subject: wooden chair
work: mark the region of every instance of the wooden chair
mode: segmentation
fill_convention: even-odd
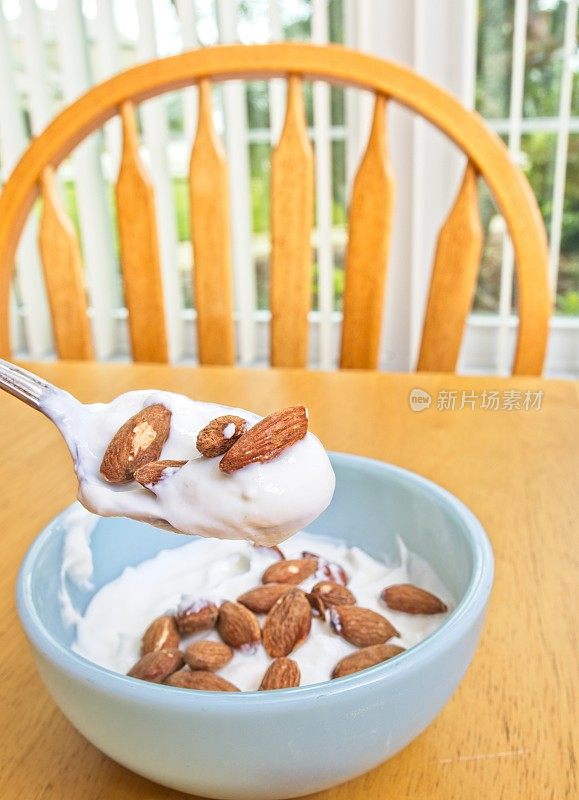
[[[167,353],[153,190],[138,151],[134,104],[165,92],[196,84],[199,90],[198,128],[191,156],[189,182],[199,356],[202,364],[233,364],[235,355],[230,254],[227,169],[222,147],[213,127],[211,111],[211,83],[236,78],[287,77],[288,85],[287,111],[282,134],[272,156],[271,361],[274,366],[305,367],[307,357],[312,259],[311,236],[314,190],[312,149],[307,135],[301,81],[315,79],[370,89],[376,97],[369,141],[355,177],[350,206],[340,367],[347,368],[377,368],[388,252],[394,196],[386,143],[386,106],[393,99],[423,116],[445,133],[468,157],[459,193],[438,237],[418,363],[418,370],[454,371],[465,323],[472,301],[483,237],[478,211],[476,183],[479,174],[485,180],[507,222],[514,249],[518,295],[519,328],[513,373],[541,374],[545,353],[550,311],[546,236],[536,201],[524,176],[512,162],[504,145],[477,114],[464,109],[451,95],[404,67],[337,46],[288,43],[252,46],[222,46],[188,52],[132,68],[95,87],[62,112],[28,148],[3,190],[0,208],[0,354],[9,355],[8,299],[16,246],[26,218],[38,194],[44,200],[39,239],[57,349],[60,358],[89,359],[93,357],[78,242],[55,189],[55,169],[82,139],[115,115],[121,116],[123,133],[122,160],[116,188],[122,267],[133,358],[137,361],[166,361]]]

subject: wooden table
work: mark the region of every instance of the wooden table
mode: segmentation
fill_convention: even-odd
[[[366,373],[307,373],[300,371],[248,371],[224,368],[200,369],[114,365],[41,364],[35,371],[87,401],[108,400],[127,389],[157,387],[263,412],[303,401],[310,409],[311,426],[328,448],[362,454],[404,466],[440,483],[464,501],[479,517],[492,539],[496,561],[496,579],[484,634],[475,660],[455,696],[428,730],[396,757],[370,773],[339,788],[315,796],[321,800],[440,799],[544,800],[578,797],[573,755],[574,691],[577,686],[577,572],[576,565],[579,522],[579,401],[576,383],[535,379],[460,378],[444,375],[401,375]],[[56,430],[43,417],[8,396],[0,396],[1,482],[4,496],[0,507],[1,589],[0,691],[2,695],[1,798],[30,800],[173,799],[189,797],[158,786],[118,766],[85,741],[58,711],[37,677],[14,607],[14,581],[24,552],[40,528],[75,497],[75,482],[67,451]],[[504,403],[511,392],[544,391],[541,410],[460,410],[461,392],[477,392],[480,405],[483,390],[496,390]],[[433,395],[432,407],[418,414],[409,409],[409,391],[418,386]],[[443,391],[457,391],[456,410],[437,410]]]

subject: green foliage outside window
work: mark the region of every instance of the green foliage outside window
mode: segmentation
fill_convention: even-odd
[[[531,126],[531,131],[523,135],[521,145],[523,156],[522,167],[535,193],[548,233],[551,225],[557,125],[559,110],[565,16],[568,3],[563,0],[529,0],[523,110],[524,119]],[[488,119],[508,119],[510,102],[514,13],[514,0],[479,0],[477,81],[476,90],[476,107]],[[579,134],[573,133],[569,136],[568,158],[561,241],[560,269],[557,291],[557,309],[560,313],[578,315],[579,306]],[[498,214],[487,194],[483,193],[481,205],[487,238],[476,303],[478,310],[496,311],[498,304],[498,287],[502,254],[502,238],[493,232],[491,221]],[[571,114],[579,117],[579,75],[574,74]],[[536,118],[551,118],[554,124],[549,132],[532,130]]]

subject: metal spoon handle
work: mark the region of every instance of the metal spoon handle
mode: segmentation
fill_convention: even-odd
[[[61,390],[38,376],[7,361],[0,359],[0,388],[11,394],[36,410],[42,410],[40,406],[40,398],[47,393],[57,392]]]

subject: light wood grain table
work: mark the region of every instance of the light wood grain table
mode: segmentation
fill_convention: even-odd
[[[105,401],[128,389],[157,387],[263,412],[303,401],[310,409],[311,428],[330,449],[366,455],[409,468],[441,484],[462,499],[481,520],[492,540],[496,561],[496,579],[481,645],[461,687],[434,723],[403,752],[370,773],[336,789],[316,795],[319,800],[441,799],[544,800],[578,797],[573,752],[577,720],[574,707],[577,687],[577,544],[579,532],[579,400],[576,383],[536,379],[461,378],[438,375],[399,375],[368,373],[311,373],[279,370],[251,371],[223,368],[190,369],[153,366],[42,364],[35,371],[87,401]],[[118,766],[85,741],[58,711],[38,678],[14,609],[14,584],[19,563],[38,530],[75,498],[75,482],[66,448],[50,422],[9,396],[0,396],[0,421],[2,501],[0,505],[1,601],[0,689],[2,705],[0,798],[30,800],[152,800],[188,797],[156,785]],[[544,392],[541,410],[460,409],[462,392],[477,393],[480,405],[483,391],[498,391],[501,401],[524,403],[525,391]],[[418,386],[433,396],[432,407],[418,414],[409,409],[409,391]],[[456,391],[456,410],[437,410],[437,400]]]

